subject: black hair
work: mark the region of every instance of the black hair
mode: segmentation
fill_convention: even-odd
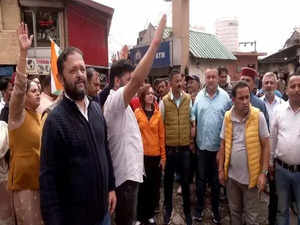
[[[75,47],[68,47],[66,48],[65,48],[61,54],[60,54],[58,58],[57,63],[58,74],[61,76],[63,75],[64,63],[66,61],[67,61],[68,56],[73,54],[76,53],[81,54],[79,55],[83,56],[83,54],[81,50]]]
[[[160,85],[159,84],[162,80],[159,79],[155,79],[153,84],[155,88],[156,85]]]
[[[123,59],[122,59],[113,63],[110,69],[110,88],[113,88],[114,84],[114,81],[115,77],[121,78],[124,74],[128,72],[132,72],[134,69],[134,68],[130,62],[130,61]]]
[[[222,72],[226,72],[224,73],[228,74],[228,72],[227,68],[223,67],[218,67],[218,75],[221,75]]]
[[[165,84],[167,87],[169,83],[168,82],[166,79],[162,79],[164,80],[160,80],[158,84],[163,83],[161,82],[165,83]]]
[[[251,93],[250,90],[250,88],[248,84],[244,81],[238,81],[234,86],[232,90],[232,97],[235,98],[236,96],[237,89],[244,88],[244,87],[248,87],[249,91],[249,93]]]
[[[51,86],[51,77],[52,76],[49,75],[45,76],[41,83],[42,89],[43,91],[46,87]]]
[[[171,81],[174,75],[179,74],[181,74],[180,69],[176,68],[173,68],[169,74],[169,80]]]
[[[27,93],[28,92],[30,88],[32,83],[35,82],[34,79],[35,78],[31,79],[27,79],[26,92]]]
[[[3,91],[7,90],[9,82],[12,81],[8,78],[4,78],[0,79],[0,91]]]
[[[89,81],[92,79],[94,73],[97,72],[94,68],[90,67],[88,69],[87,67],[86,73],[88,82]]]

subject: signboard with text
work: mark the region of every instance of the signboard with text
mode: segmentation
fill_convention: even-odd
[[[156,53],[155,58],[153,63],[152,68],[161,68],[170,66],[172,64],[171,55],[171,51],[170,53],[171,47],[171,43],[170,41],[166,41],[161,43]],[[131,49],[130,52],[130,59],[133,65],[137,65],[142,58],[145,54],[149,46],[142,46],[144,47],[139,47]]]
[[[50,59],[46,58],[27,58],[26,61],[26,72],[29,74],[48,75],[50,75]]]

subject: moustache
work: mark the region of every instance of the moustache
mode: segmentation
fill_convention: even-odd
[[[79,80],[75,81],[75,84],[85,83],[84,84],[87,82],[83,79],[77,79]]]

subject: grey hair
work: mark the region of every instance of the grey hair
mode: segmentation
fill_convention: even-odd
[[[274,81],[277,82],[277,77],[275,73],[271,72],[268,72],[264,74],[262,81],[264,81],[265,77],[272,77],[276,80]]]

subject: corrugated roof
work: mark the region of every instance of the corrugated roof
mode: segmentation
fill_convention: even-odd
[[[214,59],[235,60],[236,60],[236,57],[217,39],[215,35],[210,34],[201,32],[191,31],[189,33],[190,47],[190,51],[193,56],[197,58]]]
[[[189,33],[190,48],[190,52],[193,56],[197,58],[208,59],[213,59],[232,60],[236,60],[236,57],[219,41],[215,35],[202,32],[194,31],[190,30]],[[167,27],[169,28],[166,28],[163,35],[163,39],[166,39],[171,36],[172,32],[171,28]]]

